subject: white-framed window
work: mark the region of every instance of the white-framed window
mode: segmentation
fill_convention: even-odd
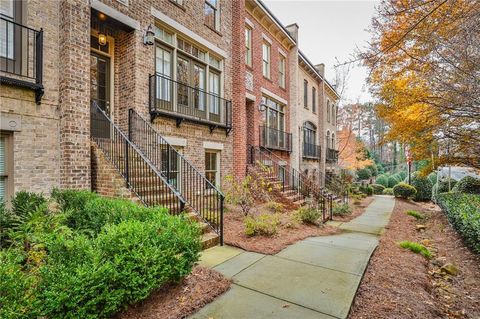
[[[331,109],[330,111],[331,105],[330,107],[330,102],[331,101],[327,100],[327,122],[331,123],[330,122],[330,117]]]
[[[262,70],[263,76],[269,79],[270,79],[270,73],[271,51],[271,47],[269,43],[263,42],[262,45]]]
[[[205,20],[205,24],[209,27],[213,29],[218,31],[219,29],[219,0],[205,0],[204,10]]]
[[[281,88],[285,88],[286,82],[286,60],[284,56],[280,55],[279,60],[279,85]]]
[[[245,29],[245,38],[246,52],[245,61],[246,65],[250,66],[251,68],[252,64],[252,30],[250,27],[246,26]]]
[[[0,20],[0,57],[11,59],[15,58],[14,57],[14,34],[15,24],[12,22],[15,22],[15,4],[13,0],[0,0],[0,16],[6,20]]]
[[[220,183],[220,172],[219,174],[220,169],[219,154],[221,154],[217,151],[210,150],[206,150],[205,153],[205,175],[209,182],[215,186],[218,186]],[[212,188],[212,186],[211,185],[207,183],[207,188]]]
[[[209,76],[209,90],[211,94],[210,97],[211,98],[210,105],[210,113],[212,114],[219,115],[220,113],[220,102],[218,98],[215,97],[220,97],[221,88],[220,87],[220,74],[215,72],[210,71]]]

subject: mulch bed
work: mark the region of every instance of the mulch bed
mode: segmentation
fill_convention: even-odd
[[[211,302],[218,296],[226,291],[230,288],[231,281],[216,271],[200,266],[196,266],[190,275],[183,279],[181,283],[167,285],[153,294],[147,299],[141,303],[122,312],[114,317],[116,319],[140,319],[151,318],[174,319],[185,318],[194,313],[207,304]]]
[[[352,209],[352,213],[348,215],[337,215],[333,216],[333,221],[347,222],[357,217],[362,214],[367,206],[374,200],[374,196],[370,196],[365,198],[360,201],[360,204],[353,204],[354,200],[350,197],[349,204],[349,205]]]
[[[459,236],[448,223],[447,219],[436,205],[429,203],[417,203],[397,199],[393,214],[386,231],[381,237],[379,246],[374,253],[365,274],[350,313],[349,319],[372,318],[480,318],[480,257],[475,255],[466,248]],[[430,261],[421,256],[399,247],[397,241],[409,240],[424,244],[435,255]],[[446,263],[452,263],[458,267],[459,272],[456,276],[447,274],[439,269]],[[418,221],[404,213],[409,210],[416,210],[425,214],[427,219]],[[417,231],[415,227],[420,224],[427,226],[425,231]]]

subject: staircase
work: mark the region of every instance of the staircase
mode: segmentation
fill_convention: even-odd
[[[189,218],[199,223],[203,231],[202,245],[204,249],[219,244],[223,244],[223,217],[224,195],[199,172],[160,135],[156,132],[152,126],[133,110],[129,110],[129,119],[128,136],[117,127],[100,107],[95,103],[91,105],[92,122],[95,121],[95,133],[92,129],[91,138],[125,180],[128,187],[138,198],[141,203],[147,206],[162,206],[168,208],[171,214],[187,213]]]
[[[338,175],[334,173],[328,173],[327,171],[325,178],[325,187],[328,191],[328,192],[332,194],[334,202],[341,204],[348,204],[349,198],[348,183]]]
[[[333,196],[327,192],[304,174],[294,169],[286,162],[284,166],[283,160],[264,147],[254,146],[249,146],[249,164],[247,169],[249,174],[257,174],[278,186],[283,196],[298,206],[307,205],[312,206],[322,211],[322,218],[323,222],[332,219],[333,211]]]

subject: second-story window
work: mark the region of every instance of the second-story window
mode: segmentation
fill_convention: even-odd
[[[281,55],[280,54],[279,61],[279,85],[281,88],[285,88],[286,82],[286,58]]]
[[[316,88],[314,87],[312,87],[312,112],[316,113]]]
[[[262,70],[263,72],[263,76],[267,78],[270,78],[270,57],[271,47],[268,43],[264,42],[262,45],[262,54],[263,66]]]
[[[327,101],[327,122],[331,123],[330,122],[330,101]]]
[[[252,65],[252,29],[248,27],[245,27],[245,38],[246,52],[245,61],[246,65],[251,67]]]
[[[304,107],[307,108],[308,108],[308,81],[306,80],[304,80]]]
[[[205,24],[209,27],[215,30],[219,30],[219,17],[218,10],[219,0],[205,0],[204,12],[205,16]]]
[[[20,52],[20,50],[15,50],[15,46],[22,44],[15,38],[14,34],[15,32],[19,33],[22,31],[13,23],[21,23],[21,11],[22,1],[5,0],[1,0],[0,3],[0,18],[4,19],[0,21],[0,57],[5,58],[12,60],[14,59],[14,52],[16,51]],[[15,37],[20,38],[19,35]]]

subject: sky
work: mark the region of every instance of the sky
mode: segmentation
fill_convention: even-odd
[[[338,0],[334,1],[316,0],[305,1],[285,0],[264,0],[264,2],[284,26],[296,22],[299,26],[299,48],[313,64],[325,63],[327,80],[332,82],[335,78],[335,71],[334,66],[338,64],[337,59],[341,62],[350,60],[355,51],[356,47],[364,48],[371,37],[367,30],[370,26],[374,11],[374,7],[379,1],[348,1]],[[356,65],[351,68],[342,103],[368,102],[372,100],[366,84],[367,68]]]

